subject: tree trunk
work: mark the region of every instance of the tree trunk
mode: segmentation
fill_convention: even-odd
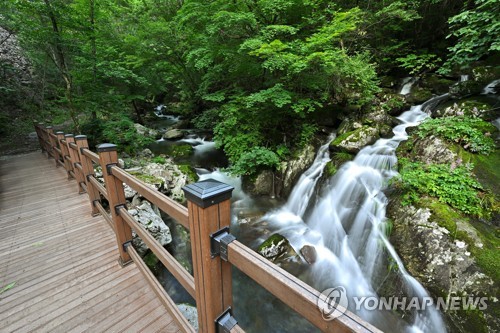
[[[47,13],[52,25],[52,29],[54,36],[51,47],[53,60],[56,65],[57,66],[66,85],[65,92],[65,96],[67,101],[71,119],[72,119],[76,131],[79,131],[80,129],[77,113],[73,104],[72,91],[73,93],[72,78],[69,69],[66,62],[65,57],[64,51],[62,45],[62,38],[57,19],[53,10],[51,4],[49,0],[44,0],[47,9]]]

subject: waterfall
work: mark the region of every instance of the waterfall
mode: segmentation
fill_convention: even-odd
[[[481,94],[485,95],[492,94],[496,94],[496,87],[499,83],[500,85],[500,79],[496,79],[498,80],[495,80],[490,83],[482,90]]]
[[[399,94],[404,95],[406,95],[410,93],[413,85],[417,80],[417,78],[413,77],[407,77],[403,79],[402,83],[402,87],[399,93]]]
[[[380,271],[386,253],[397,265],[408,296],[424,297],[429,296],[421,284],[407,272],[401,260],[385,235],[386,223],[386,208],[388,201],[383,191],[387,186],[389,179],[398,174],[395,168],[397,160],[395,151],[400,143],[408,138],[406,131],[407,127],[416,126],[430,115],[426,113],[441,101],[449,96],[445,94],[431,99],[422,105],[415,106],[397,118],[402,122],[393,129],[394,136],[389,139],[379,139],[375,144],[363,148],[352,161],[344,164],[325,186],[317,202],[310,199],[321,170],[329,159],[327,145],[321,147],[314,163],[304,174],[294,189],[287,203],[279,210],[269,213],[264,217],[278,232],[287,237],[294,248],[299,249],[306,244],[314,246],[317,252],[317,261],[310,268],[313,286],[320,290],[342,285],[347,291],[348,297],[377,296],[375,280]],[[439,312],[433,306],[414,314],[412,326],[405,329],[410,332],[445,332],[446,328]],[[361,310],[357,313],[367,320],[383,326],[385,320],[381,312]]]
[[[193,138],[191,138],[183,139],[179,140],[179,142],[187,143],[192,145],[195,152],[195,153],[199,153],[201,154],[206,153],[216,148],[216,146],[215,142],[211,141],[205,140],[205,138],[197,137]]]
[[[302,217],[306,210],[314,190],[319,179],[323,173],[323,170],[326,164],[330,161],[329,152],[329,143],[335,138],[335,134],[331,134],[326,143],[320,147],[313,163],[301,176],[298,181],[296,186],[293,189],[285,206],[285,209],[289,210],[293,214],[297,216]]]

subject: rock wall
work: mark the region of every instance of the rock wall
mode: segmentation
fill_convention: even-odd
[[[18,41],[17,37],[12,33],[8,31],[0,26],[0,64],[6,64],[12,66],[15,70],[17,79],[24,84],[28,84],[31,80],[32,73],[30,64],[24,55]]]

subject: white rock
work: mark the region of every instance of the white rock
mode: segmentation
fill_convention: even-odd
[[[151,205],[148,201],[143,201],[140,206],[137,206],[132,209],[129,209],[129,213],[163,246],[169,244],[172,240],[171,231],[161,218],[154,210]],[[140,240],[134,240],[134,244],[137,248],[138,252],[142,255],[144,255],[148,247]]]

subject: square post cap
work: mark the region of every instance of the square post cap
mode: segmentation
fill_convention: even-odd
[[[115,151],[117,150],[117,146],[114,144],[106,143],[102,143],[104,144],[100,144],[97,148],[97,151],[100,152],[106,152]]]
[[[74,135],[72,134],[65,134],[64,137],[69,138],[70,137],[74,137]]]
[[[74,137],[76,141],[77,140],[82,140],[87,138],[87,136],[85,135],[78,135]]]
[[[224,201],[231,198],[234,187],[223,183],[213,179],[208,179],[192,184],[190,184],[182,188],[184,192],[187,199],[188,200],[194,203],[202,208],[206,208]]]

